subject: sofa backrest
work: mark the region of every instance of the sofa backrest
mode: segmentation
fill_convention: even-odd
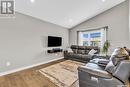
[[[122,81],[124,82],[128,81],[128,80],[130,76],[130,60],[124,60],[123,62],[122,60],[116,69],[115,72],[114,71],[112,75],[116,77]]]
[[[78,49],[78,46],[76,45],[72,45],[71,48],[73,52],[73,53],[77,53]]]
[[[105,69],[107,71],[113,75],[115,77],[119,79],[123,82],[127,81],[130,75],[130,61],[128,57],[128,54],[125,49],[121,48],[116,48],[112,54],[110,60]]]
[[[90,50],[94,49],[94,50],[98,51],[94,54],[98,54],[100,52],[100,48],[96,46],[84,46],[72,45],[71,48],[74,53],[81,54],[88,54]]]

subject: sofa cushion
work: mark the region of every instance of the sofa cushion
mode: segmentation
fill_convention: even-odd
[[[96,47],[91,46],[87,46],[87,49],[91,50],[92,49],[96,49]]]
[[[70,57],[75,53],[72,52],[70,52],[66,54],[66,57]]]
[[[98,66],[106,67],[106,66],[109,62],[109,60],[107,59],[103,59],[95,58],[89,61],[92,63],[94,63],[100,65]]]
[[[86,48],[86,46],[78,46],[78,49],[83,50],[87,49]]]
[[[85,54],[85,50],[79,50],[81,49],[77,50],[77,53],[80,54]]]
[[[81,54],[68,53],[66,57],[72,59],[81,59]]]
[[[71,45],[71,49],[78,49],[78,46],[76,45]]]
[[[82,54],[76,54],[75,53],[74,58],[79,59],[81,59]]]
[[[90,55],[82,55],[82,59],[85,60],[91,60],[92,58],[92,56]]]

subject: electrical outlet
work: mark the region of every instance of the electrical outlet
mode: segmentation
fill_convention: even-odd
[[[8,61],[7,63],[6,61],[6,65],[7,67],[11,65],[11,62]]]

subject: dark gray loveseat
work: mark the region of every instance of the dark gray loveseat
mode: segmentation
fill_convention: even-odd
[[[85,46],[72,45],[70,48],[71,48],[73,52],[69,52],[65,51],[64,53],[64,57],[65,59],[69,59],[78,61],[86,63],[90,61],[88,60],[90,60],[94,57],[92,55],[88,55],[89,52],[91,52],[89,51],[93,49],[97,51],[95,54],[96,55],[97,53],[98,55],[100,51],[99,47]]]

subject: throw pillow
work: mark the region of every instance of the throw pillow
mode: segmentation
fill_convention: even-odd
[[[67,51],[72,53],[73,52],[71,48],[68,48]]]
[[[115,66],[119,64],[121,61],[126,60],[127,60],[127,57],[126,56],[122,57],[124,56],[120,57],[113,56],[112,58],[111,56],[111,59],[113,63]]]
[[[115,66],[119,63],[120,63],[120,61],[124,60],[128,60],[128,55],[127,51],[123,48],[116,48],[112,54],[112,57],[111,55],[110,61],[112,61]]]
[[[93,49],[91,49],[88,54],[90,55],[94,55],[97,51]]]

